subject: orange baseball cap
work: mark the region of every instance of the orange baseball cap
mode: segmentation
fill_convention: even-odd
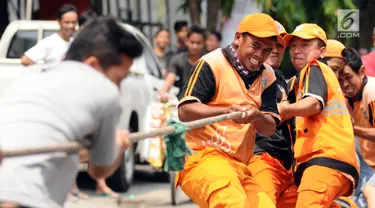
[[[336,40],[330,39],[328,39],[327,42],[325,57],[334,57],[343,58],[342,53],[342,52],[346,47],[340,42]]]
[[[287,34],[287,33],[283,25],[279,22],[275,20],[279,35],[283,36]]]
[[[285,43],[283,39],[279,34],[278,29],[276,23],[273,18],[266,14],[262,13],[254,13],[256,14],[251,14],[245,17],[240,23],[238,27],[237,32],[242,33],[248,32],[250,34],[259,38],[267,38],[271,37],[276,36],[278,42],[284,45]]]
[[[286,45],[290,45],[291,38],[298,37],[302,39],[308,40],[317,38],[321,40],[327,45],[327,38],[325,33],[323,29],[317,25],[315,24],[308,23],[304,23],[296,27],[293,33],[285,35],[284,38],[285,43],[286,41]]]

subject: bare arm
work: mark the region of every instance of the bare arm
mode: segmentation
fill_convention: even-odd
[[[320,113],[322,109],[320,101],[313,97],[307,97],[297,102],[292,104],[288,104],[288,102],[281,102],[279,105],[279,109],[281,117],[285,120],[295,116],[302,117],[306,117],[314,115]]]
[[[228,108],[214,107],[209,106],[205,104],[203,104],[199,102],[193,102],[191,103],[185,103],[180,106],[178,110],[179,119],[184,122],[187,122],[204,118],[216,116],[223,114],[228,113]]]
[[[258,118],[253,121],[254,126],[259,133],[266,136],[270,136],[273,135],[276,129],[276,123],[274,117],[268,114],[265,114],[261,113],[258,117]]]
[[[124,152],[130,145],[128,138],[128,132],[126,131],[117,131],[116,136],[116,142],[118,147],[117,156],[115,161],[112,165],[108,166],[94,165],[96,164],[90,163],[89,162],[88,171],[88,172],[94,179],[105,178],[113,174],[113,172],[117,169],[121,162],[122,161]]]
[[[375,142],[375,128],[368,128],[356,126],[354,126],[354,134],[357,136],[361,137],[363,139],[370,140],[368,141]]]
[[[176,74],[174,73],[169,72],[167,75],[165,80],[164,83],[163,87],[160,89],[159,93],[162,95],[169,92],[169,91],[172,87],[176,79]]]
[[[24,55],[24,56],[21,57],[21,64],[25,66],[27,66],[35,64],[35,62],[33,61],[28,57]]]

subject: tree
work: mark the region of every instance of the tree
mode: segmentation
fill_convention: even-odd
[[[179,6],[177,10],[182,10],[185,14],[189,11],[192,23],[193,24],[200,24],[201,6],[202,0],[183,0],[183,3]]]
[[[375,15],[374,11],[375,7],[375,1],[373,0],[356,0],[356,5],[360,12],[360,40],[357,46],[357,47],[370,49],[374,46],[372,40],[373,31],[375,26]]]
[[[223,20],[228,19],[231,17],[232,12],[235,2],[235,0],[207,0],[207,18],[206,20],[207,24],[207,28],[211,30],[217,30],[218,20],[220,10],[222,13],[222,18],[220,22],[220,31],[224,22]],[[191,19],[193,24],[199,24],[200,22],[200,16],[202,12],[202,0],[181,0],[183,1],[181,5],[179,6],[178,10],[182,10],[185,13],[190,12]]]

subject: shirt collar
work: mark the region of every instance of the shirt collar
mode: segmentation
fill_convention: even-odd
[[[361,101],[363,97],[363,90],[366,85],[368,82],[368,78],[366,75],[363,79],[362,84],[359,91],[356,96],[353,97],[355,98],[351,98],[347,97],[348,100],[350,105],[353,106],[354,104],[354,102],[359,101]]]

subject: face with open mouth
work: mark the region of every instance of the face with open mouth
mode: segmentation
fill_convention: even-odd
[[[246,34],[237,34],[236,37],[235,43],[238,47],[237,50],[237,54],[243,66],[249,71],[257,71],[269,56],[277,39],[272,37],[268,38],[259,38],[249,34],[245,33]]]

